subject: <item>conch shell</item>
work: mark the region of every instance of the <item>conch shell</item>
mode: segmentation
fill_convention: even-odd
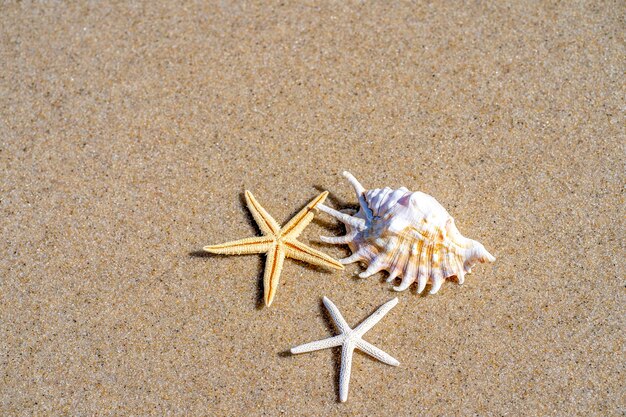
[[[456,276],[459,284],[463,284],[465,276],[477,262],[492,262],[496,259],[477,241],[462,236],[450,214],[431,196],[421,192],[412,192],[403,187],[395,190],[388,187],[381,189],[366,190],[348,171],[342,173],[353,186],[360,204],[360,210],[353,215],[337,211],[322,204],[317,205],[319,209],[344,223],[347,231],[346,236],[334,237],[320,237],[323,242],[335,244],[348,244],[352,252],[352,256],[339,260],[343,265],[360,261],[367,263],[367,269],[358,275],[363,279],[383,270],[390,272],[387,282],[391,282],[398,277],[402,278],[401,284],[392,288],[397,291],[406,290],[413,282],[418,281],[418,293],[422,292],[429,281],[432,285],[429,294],[437,293],[446,278]]]

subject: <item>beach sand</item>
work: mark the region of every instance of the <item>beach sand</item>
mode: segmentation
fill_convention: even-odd
[[[624,415],[625,254],[624,2],[603,2],[337,3],[332,5],[259,3],[87,2],[8,2],[0,6],[0,206],[2,210],[0,255],[0,415],[552,415]],[[498,258],[494,264],[477,266],[462,286],[448,281],[436,295],[392,291],[383,272],[364,280],[356,276],[364,267],[353,263],[343,271],[328,271],[287,260],[273,306],[262,307],[263,256],[208,256],[199,251],[206,245],[259,234],[242,198],[247,188],[281,224],[322,191],[330,190],[329,207],[354,207],[357,201],[341,171],[349,170],[368,188],[404,186],[431,194],[453,215],[462,234],[481,242]],[[339,349],[290,356],[289,348],[336,333],[320,301],[329,296],[353,326],[395,295],[401,302],[364,338],[400,360],[400,367],[390,367],[362,354],[355,354],[348,403],[338,403]],[[349,255],[348,247],[320,244],[319,235],[342,235],[343,227],[321,212],[299,240],[338,258]]]

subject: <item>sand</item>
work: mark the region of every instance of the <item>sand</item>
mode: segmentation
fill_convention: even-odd
[[[514,2],[425,3],[370,2],[296,5],[291,3],[118,2],[5,2],[0,9],[0,206],[2,210],[0,253],[0,415],[560,415],[623,415],[625,411],[625,249],[624,2]],[[336,208],[354,207],[356,199],[340,172],[348,168],[368,188],[405,186],[431,194],[452,213],[462,234],[480,241],[498,258],[495,264],[478,266],[462,286],[449,281],[436,296],[393,292],[382,273],[363,281],[355,275],[364,268],[355,264],[333,273],[287,260],[273,306],[262,307],[263,256],[201,256],[202,246],[259,234],[241,198],[246,188],[282,223],[322,190],[332,192],[327,204]],[[294,345],[331,336],[335,332],[321,304],[322,295],[333,299],[352,326],[397,294],[401,302],[365,338],[400,360],[397,369],[360,354],[355,355],[348,403],[338,403],[339,351],[327,350],[294,357],[286,352]],[[300,240],[339,259],[349,254],[348,247],[321,244],[318,236],[342,234],[342,226],[322,213],[303,233]]]

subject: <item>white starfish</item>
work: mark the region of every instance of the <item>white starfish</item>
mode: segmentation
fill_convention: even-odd
[[[394,366],[398,366],[399,362],[394,358],[385,352],[362,339],[362,336],[385,316],[398,302],[398,298],[394,298],[381,306],[377,310],[354,329],[351,329],[335,305],[327,297],[323,297],[323,302],[341,333],[336,336],[298,346],[291,349],[291,354],[296,354],[314,351],[338,346],[342,346],[342,354],[340,374],[340,383],[339,390],[341,403],[347,401],[353,351],[356,348],[385,363]]]

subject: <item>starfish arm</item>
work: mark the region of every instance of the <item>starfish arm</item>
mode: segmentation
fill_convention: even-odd
[[[331,300],[326,297],[323,297],[323,302],[325,306],[329,312],[331,317],[341,333],[347,333],[351,331],[351,328],[343,317],[339,310]]]
[[[384,317],[398,302],[398,298],[396,297],[381,306],[370,316],[357,326],[354,330],[358,335],[362,335],[370,329]]]
[[[294,239],[289,239],[284,242],[287,257],[305,262],[311,264],[322,267],[343,270],[344,266],[338,261],[328,255],[309,247],[306,245]]]
[[[290,350],[292,354],[297,354],[315,351],[338,346],[342,345],[345,338],[345,335],[338,335],[333,337],[321,340],[308,343],[295,347]]]
[[[262,253],[267,252],[275,240],[270,237],[261,236],[263,237],[251,237],[215,245],[211,245],[203,247],[203,250],[210,253],[219,254],[241,255],[245,254]]]
[[[357,341],[357,348],[362,351],[384,363],[394,366],[398,366],[400,361],[398,361],[390,355],[378,348],[364,340],[361,339]]]
[[[255,220],[259,227],[265,235],[277,235],[280,230],[280,226],[258,202],[250,191],[246,190],[245,195],[247,205]]]
[[[277,290],[281,271],[282,271],[283,263],[285,257],[285,253],[282,248],[282,245],[278,244],[270,248],[267,254],[264,276],[264,298],[265,304],[269,307],[272,303]]]
[[[343,402],[347,401],[349,388],[351,369],[353,352],[354,350],[354,342],[348,342],[343,344],[341,361],[340,378],[339,391],[340,397],[340,401]]]
[[[317,205],[322,203],[326,198],[329,192],[325,191],[311,201],[299,212],[281,229],[280,234],[282,236],[288,236],[295,239],[311,221],[314,218]]]

